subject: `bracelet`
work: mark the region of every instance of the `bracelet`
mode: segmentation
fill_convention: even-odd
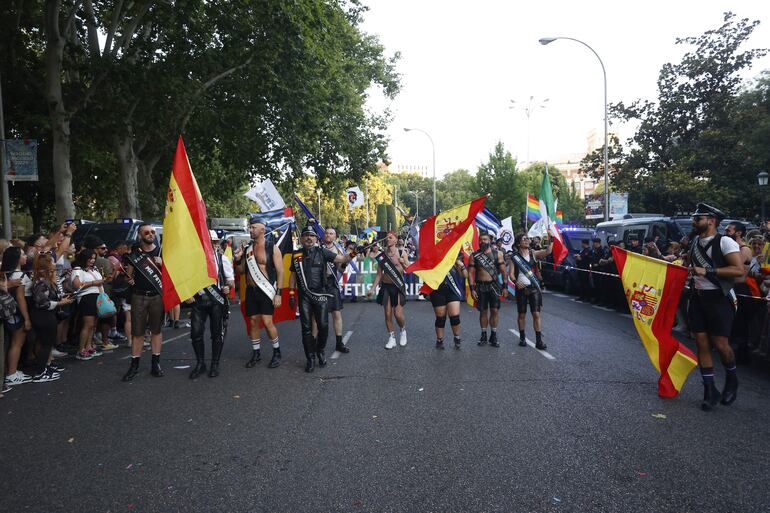
[[[708,278],[716,278],[717,276],[717,274],[716,269],[707,269],[705,275]]]
[[[281,290],[280,288],[276,288],[276,295],[280,296],[281,294]]]

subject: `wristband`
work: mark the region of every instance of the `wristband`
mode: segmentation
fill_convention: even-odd
[[[280,288],[276,288],[276,295],[280,296],[281,294],[281,290]]]
[[[717,276],[716,270],[714,269],[707,269],[705,275],[708,278],[716,278]]]

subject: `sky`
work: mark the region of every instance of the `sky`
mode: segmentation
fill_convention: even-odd
[[[657,77],[663,63],[677,63],[691,46],[674,44],[677,37],[696,36],[722,25],[724,12],[730,10],[738,16],[761,20],[746,48],[770,48],[770,7],[763,1],[729,0],[619,2],[551,0],[547,2],[428,0],[362,0],[369,8],[362,27],[364,31],[378,36],[387,54],[402,53],[396,68],[402,77],[402,90],[393,102],[372,96],[371,109],[390,108],[394,117],[388,133],[390,160],[396,164],[426,166],[431,173],[431,143],[425,135],[417,132],[404,133],[403,127],[419,128],[429,133],[435,144],[437,177],[461,168],[475,172],[500,140],[519,162],[544,160],[557,164],[572,156],[586,154],[588,133],[595,129],[603,139],[604,88],[600,63],[589,49],[572,41],[558,40],[546,46],[537,43],[540,38],[561,36],[579,39],[590,45],[603,60],[607,73],[608,103],[657,98]],[[770,56],[757,61],[744,77],[749,79],[770,68]],[[624,139],[633,135],[633,127],[610,126]],[[529,124],[524,108],[529,102],[533,98]]]

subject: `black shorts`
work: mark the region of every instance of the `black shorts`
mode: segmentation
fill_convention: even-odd
[[[695,333],[707,333],[713,336],[729,337],[731,333],[735,312],[731,297],[725,296],[721,290],[700,291],[694,290],[689,303],[688,312],[689,326],[691,331]]]
[[[441,284],[439,288],[431,292],[429,296],[433,307],[440,307],[445,306],[449,303],[462,301],[462,298],[458,296],[446,282]]]
[[[476,282],[476,291],[478,298],[476,306],[479,311],[483,311],[487,309],[499,309],[501,304],[499,295],[494,292],[491,282]]]
[[[249,317],[257,315],[274,315],[274,306],[272,298],[268,298],[266,294],[258,287],[246,286],[245,308],[246,314]]]
[[[97,317],[97,299],[99,295],[98,293],[91,293],[86,295],[85,295],[80,298],[77,305],[78,313],[79,317],[90,316]]]
[[[333,283],[327,286],[326,293],[331,295],[328,302],[328,312],[341,311],[343,308],[343,303],[340,289]]]
[[[540,312],[542,308],[542,293],[536,286],[528,286],[523,289],[517,289],[516,294],[517,310],[519,314],[525,314],[527,310],[528,305],[531,312]]]
[[[399,305],[403,306],[406,299],[397,286],[389,283],[381,283],[377,298],[377,303],[384,306],[390,305],[395,307]]]

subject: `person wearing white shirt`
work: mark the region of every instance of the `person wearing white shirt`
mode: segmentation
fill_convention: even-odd
[[[218,367],[224,340],[224,329],[229,307],[228,295],[234,286],[234,276],[232,263],[228,257],[222,253],[219,243],[220,239],[215,230],[210,230],[210,235],[214,251],[215,263],[217,271],[217,283],[200,291],[185,302],[191,305],[191,336],[192,344],[196,357],[196,365],[189,375],[189,379],[196,379],[206,371],[205,358],[204,329],[208,317],[212,347],[212,353],[208,377],[215,377],[219,375]]]
[[[71,277],[72,284],[76,291],[78,316],[81,321],[81,329],[79,339],[79,351],[75,357],[80,360],[89,360],[96,356],[101,356],[102,353],[93,347],[93,339],[97,317],[97,299],[105,279],[95,267],[96,255],[94,249],[82,249],[76,256]]]
[[[719,403],[729,405],[736,399],[738,383],[734,353],[729,343],[729,339],[735,315],[732,287],[735,279],[746,275],[738,244],[732,238],[717,233],[717,226],[726,215],[715,208],[700,202],[692,216],[693,227],[698,234],[691,243],[689,255],[692,271],[694,287],[688,310],[690,330],[694,333],[697,346],[698,362],[704,385],[704,398],[700,407],[705,411],[711,410]],[[725,386],[721,394],[715,385],[712,353],[712,346],[716,349],[726,372]]]

